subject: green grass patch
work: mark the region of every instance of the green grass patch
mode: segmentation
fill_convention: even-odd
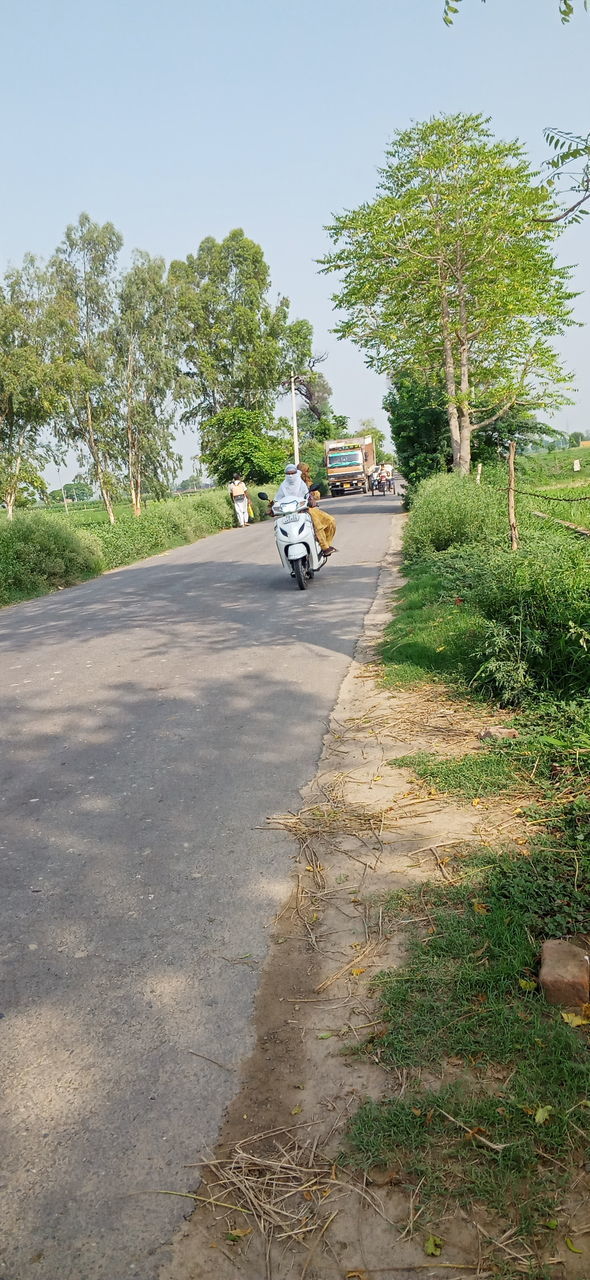
[[[520,791],[525,780],[515,773],[513,760],[508,752],[489,748],[457,758],[443,758],[433,753],[419,752],[412,755],[397,757],[390,762],[394,766],[411,768],[420,779],[442,793],[472,799],[499,795],[516,789]]]
[[[463,605],[456,605],[450,595],[441,591],[441,584],[435,572],[416,566],[407,584],[398,592],[393,620],[388,627],[381,651],[386,681],[392,686],[401,686],[441,679],[460,689],[467,688],[471,666],[469,656],[481,630],[481,621],[473,611]]]
[[[415,1087],[409,1096],[363,1106],[350,1129],[351,1160],[361,1166],[394,1162],[405,1172],[424,1179],[420,1198],[436,1207],[437,1198],[451,1194],[460,1204],[478,1200],[531,1232],[554,1206],[564,1173],[549,1157],[567,1166],[590,1136],[590,1061],[586,1037],[565,1024],[558,1011],[547,1007],[534,981],[541,938],[576,932],[590,914],[590,852],[575,855],[554,847],[528,857],[505,852],[498,856],[488,849],[468,853],[451,864],[457,884],[423,886],[391,898],[387,908],[391,922],[413,915],[421,922],[409,930],[407,965],[377,978],[386,1031],[373,1036],[364,1049],[390,1067],[442,1069],[450,1060],[458,1079],[437,1090]],[[495,1151],[478,1140],[478,1134],[501,1149]]]

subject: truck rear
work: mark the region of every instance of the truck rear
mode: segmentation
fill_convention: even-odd
[[[325,459],[328,485],[331,495],[335,496],[348,492],[369,492],[369,476],[375,464],[375,450],[372,436],[331,440],[325,441]]]

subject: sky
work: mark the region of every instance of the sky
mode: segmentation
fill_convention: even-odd
[[[98,221],[112,220],[124,236],[126,257],[137,247],[170,259],[194,252],[204,235],[221,238],[236,226],[261,244],[272,272],[273,291],[290,297],[293,316],[307,317],[314,326],[316,350],[329,354],[323,370],[332,386],[334,410],[349,416],[352,427],[367,417],[386,427],[381,404],[386,381],[366,368],[360,351],[334,337],[333,278],[320,275],[315,261],[329,248],[324,228],[333,215],[373,197],[384,152],[394,130],[442,112],[483,112],[498,137],[521,139],[536,165],[547,157],[542,129],[548,125],[585,135],[589,129],[588,63],[590,52],[590,16],[576,0],[576,18],[563,27],[555,0],[463,0],[452,29],[442,23],[442,0],[299,0],[296,5],[270,0],[22,0],[2,0],[3,59],[0,87],[4,190],[0,218],[0,269],[19,262],[27,250],[48,257],[83,209]],[[567,430],[590,430],[590,368],[587,329],[569,330],[560,347],[576,382],[575,404],[561,411],[553,424]],[[576,319],[590,323],[590,217],[565,233],[558,248],[560,262],[575,264]],[[178,438],[187,474],[197,444],[193,433]],[[72,459],[58,477],[69,478],[78,467]]]

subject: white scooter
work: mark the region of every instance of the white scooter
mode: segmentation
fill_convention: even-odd
[[[272,505],[272,512],[275,519],[275,539],[281,562],[294,578],[299,589],[304,590],[317,572],[327,563],[327,557],[321,549],[316,537],[312,519],[307,504],[294,499]],[[264,501],[270,501],[265,493],[258,493],[259,498]]]

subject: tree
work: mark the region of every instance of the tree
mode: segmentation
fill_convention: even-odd
[[[185,415],[187,420],[207,421],[225,410],[237,408],[267,412],[271,410],[291,368],[307,369],[311,358],[311,327],[307,321],[289,322],[289,300],[281,296],[274,305],[270,300],[270,274],[261,247],[237,229],[219,243],[212,236],[203,240],[196,254],[170,264],[170,281],[177,294],[180,311],[187,330],[183,353],[183,368],[192,385],[192,401]]]
[[[228,408],[204,424],[202,438],[202,457],[208,468],[220,484],[228,483],[235,474],[241,474],[246,481],[262,483],[279,479],[290,456],[290,439],[287,433],[278,434],[262,411]]]
[[[0,500],[5,503],[8,518],[12,519],[14,509],[27,494],[27,501],[47,488],[41,474],[44,465],[57,458],[56,447],[47,432],[48,424],[59,403],[59,370],[50,358],[48,346],[48,302],[46,273],[34,257],[30,255],[25,258],[22,268],[8,271],[0,291]]]
[[[578,448],[584,438],[583,433],[581,432],[573,432],[569,434],[569,448]]]
[[[443,20],[447,26],[452,25],[454,18],[459,11],[458,6],[462,0],[444,0],[443,16]],[[558,6],[558,12],[562,23],[567,23],[573,15],[575,11],[575,0],[557,0]],[[588,11],[588,0],[583,0],[584,9]],[[485,0],[481,1],[485,4]]]
[[[389,374],[394,383],[407,374],[421,383],[437,385],[442,378],[455,469],[465,474],[470,468],[472,434],[492,425],[516,405],[530,409],[555,407],[568,401],[562,386],[567,381],[551,342],[571,321],[569,270],[557,267],[550,247],[562,228],[550,220],[557,207],[549,190],[538,185],[520,144],[495,142],[482,116],[460,115],[440,117],[396,133],[387,155],[376,200],[338,218],[328,231],[338,249],[324,260],[324,270],[341,272],[342,285],[334,300],[348,313],[336,331],[364,348],[370,365]]]
[[[118,255],[124,241],[111,222],[100,226],[83,213],[76,224],[68,226],[62,243],[56,252],[50,265],[53,285],[55,322],[57,327],[56,349],[62,364],[64,402],[59,419],[63,440],[75,447],[86,449],[90,455],[93,478],[98,485],[110,522],[115,523],[112,499],[116,487],[119,444],[117,429],[117,407],[114,380],[112,335],[115,316],[116,281],[115,276]]]
[[[383,403],[387,413],[400,469],[408,484],[409,496],[418,483],[432,474],[451,470],[453,463],[445,404],[444,388],[420,383],[410,376],[404,376],[388,391]],[[539,445],[548,433],[558,437],[559,433],[538,422],[531,411],[515,406],[503,418],[477,434],[474,444],[474,461],[481,462],[497,461],[498,457],[507,455],[510,440],[516,440],[519,454],[532,445]]]
[[[180,330],[173,291],[167,281],[164,259],[137,252],[131,268],[123,275],[118,293],[118,314],[113,327],[114,365],[132,506],[135,516],[141,516],[142,481],[146,478],[152,492],[168,491],[180,459],[174,449],[175,396],[180,395],[178,368],[180,357]]]

